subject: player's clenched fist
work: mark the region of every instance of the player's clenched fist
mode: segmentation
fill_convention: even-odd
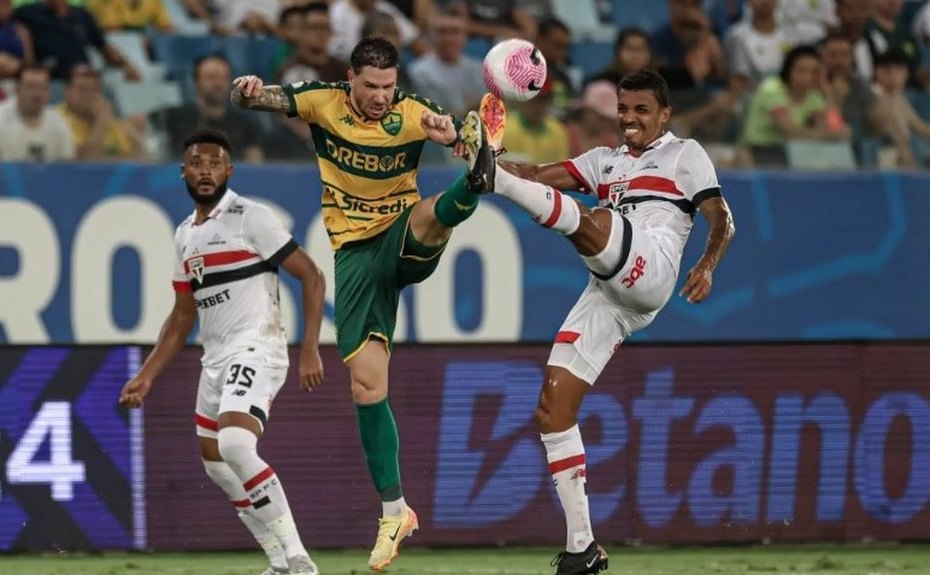
[[[141,406],[151,387],[152,381],[148,379],[144,379],[139,377],[135,377],[126,383],[121,391],[119,399],[120,404],[130,408],[137,408]]]
[[[445,145],[451,144],[456,139],[457,133],[453,122],[450,116],[442,115],[427,111],[423,111],[421,115],[421,125],[424,130],[430,139],[438,143]]]
[[[254,75],[249,75],[238,77],[233,81],[233,85],[240,90],[245,97],[251,97],[260,93],[262,89],[263,85],[262,79]]]

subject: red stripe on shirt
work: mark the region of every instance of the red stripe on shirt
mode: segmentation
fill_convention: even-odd
[[[270,466],[250,479],[243,484],[244,489],[248,491],[252,489],[275,474],[274,470]]]
[[[245,250],[235,250],[237,251],[217,252],[202,255],[204,268],[214,266],[226,265],[243,261],[257,257],[260,257],[256,253]],[[184,268],[186,273],[190,273],[188,262],[194,257],[184,261]]]
[[[233,505],[237,508],[246,508],[250,506],[251,506],[251,502],[248,498],[243,500],[234,500],[232,501]]]
[[[670,179],[654,176],[642,176],[631,179],[628,183],[627,191],[638,190],[645,190],[653,192],[673,194],[679,196],[684,196],[684,193],[677,189],[675,182]]]
[[[192,292],[192,287],[189,281],[172,281],[172,285],[175,292]]]
[[[549,468],[550,474],[555,474],[578,466],[585,465],[586,459],[584,454],[580,454],[549,463]]]
[[[218,425],[217,421],[212,420],[203,416],[199,414],[195,414],[195,422],[197,426],[214,431],[218,431]]]
[[[553,210],[549,217],[542,225],[545,227],[550,228],[556,224],[561,213],[562,209],[562,194],[557,190],[552,189],[552,193],[554,194],[554,203]]]
[[[565,331],[561,331],[557,333],[555,339],[555,343],[566,343],[570,344],[575,342],[579,338],[581,334],[577,332]]]
[[[577,182],[579,184],[581,191],[589,191],[591,188],[586,181],[578,169],[571,160],[565,160],[561,164]]]

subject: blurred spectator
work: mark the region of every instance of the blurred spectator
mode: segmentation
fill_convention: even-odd
[[[844,121],[851,129],[853,141],[859,142],[864,138],[873,138],[883,131],[882,113],[877,104],[877,100],[870,83],[856,75],[854,66],[852,45],[848,38],[837,32],[831,32],[823,41],[820,48],[824,72],[824,83],[822,89],[828,100],[834,102],[840,110]]]
[[[635,27],[629,27],[619,31],[616,39],[613,60],[608,67],[595,75],[589,81],[607,80],[615,85],[619,84],[620,80],[624,77],[651,66],[652,54],[647,33],[642,29]]]
[[[316,2],[301,7],[302,23],[301,31],[297,36],[296,49],[290,59],[285,63],[280,72],[280,84],[289,84],[297,82],[318,80],[328,82],[334,82],[346,79],[349,66],[347,62],[336,59],[330,55],[329,48],[332,32],[328,5],[324,2]]]
[[[33,61],[33,50],[31,36],[25,26],[14,20],[13,15],[12,0],[0,0],[0,80],[14,78],[23,64],[27,64]]]
[[[579,106],[570,113],[566,128],[569,144],[569,154],[564,157],[573,157],[599,146],[614,148],[621,146],[621,137],[617,121],[618,96],[616,84],[603,80],[590,83],[584,90]]]
[[[725,57],[720,43],[712,28],[709,20],[701,8],[701,0],[667,0],[670,18],[668,24],[654,32],[650,39],[655,65],[667,80],[670,88],[676,90],[702,89],[708,86],[723,86],[726,74],[726,66]],[[677,108],[682,111],[683,106],[679,104]]]
[[[59,113],[48,106],[50,99],[50,72],[42,65],[30,64],[21,68],[17,80],[15,97],[0,103],[0,124],[3,128],[0,132],[0,161],[27,161],[48,162],[73,160],[75,156],[74,144],[68,127]]]
[[[87,50],[92,47],[97,49],[109,65],[121,68],[127,80],[136,81],[140,79],[139,71],[114,47],[106,42],[104,35],[91,14],[84,8],[71,6],[64,0],[46,0],[45,2],[24,6],[15,10],[15,18],[26,26],[31,34],[34,45],[36,61],[52,68],[52,78],[66,79],[70,70],[74,65],[88,62]]]
[[[182,0],[185,7],[192,16],[208,25],[211,32],[218,35],[229,35],[240,31],[252,35],[273,35],[276,31],[276,26],[282,6],[279,0]]]
[[[336,0],[330,4],[330,17],[332,22],[333,34],[330,44],[330,52],[334,57],[348,61],[352,51],[356,45],[364,36],[362,29],[367,18],[378,12],[391,16],[398,31],[399,42],[395,43],[399,51],[408,46],[413,53],[419,55],[426,52],[426,44],[420,37],[420,33],[416,26],[393,5],[385,0]]]
[[[453,9],[469,18],[469,36],[486,38],[493,41],[514,38],[523,38],[533,41],[537,34],[537,26],[534,11],[536,7],[533,0],[457,0],[452,3]]]
[[[235,28],[230,28],[223,24],[221,24],[217,18],[217,10],[213,0],[182,0],[183,5],[190,16],[208,26],[209,31],[215,35],[225,36],[233,34],[236,30]]]
[[[840,33],[848,38],[853,48],[854,59],[858,75],[862,78],[871,81],[873,75],[872,54],[869,43],[865,36],[870,14],[868,0],[836,0],[836,7]]]
[[[754,165],[783,167],[787,165],[785,145],[789,140],[848,140],[851,134],[838,109],[829,105],[820,88],[822,84],[822,73],[820,56],[817,50],[810,46],[798,46],[787,54],[779,76],[769,78],[761,83],[751,98],[743,132],[743,141],[750,149]]]
[[[389,0],[391,4],[397,7],[405,17],[411,21],[421,30],[428,30],[433,15],[436,9],[435,3],[431,0]]]
[[[921,86],[920,66],[922,57],[920,47],[909,26],[898,20],[903,8],[903,0],[872,0],[872,8],[871,17],[867,26],[866,35],[873,59],[891,49],[897,49],[906,57],[909,70],[910,86],[917,88]]]
[[[776,20],[776,11],[780,0],[748,0],[751,11],[750,17],[736,24],[729,29],[725,37],[730,73],[739,77],[745,84],[747,89],[756,87],[763,78],[777,74],[781,67],[785,53],[796,44],[789,31]]]
[[[396,19],[388,13],[378,11],[374,11],[367,16],[362,26],[360,39],[376,36],[383,37],[389,41],[400,51],[402,48],[402,35]],[[404,91],[411,91],[412,87],[412,83],[405,66],[400,66],[398,70],[397,87]]]
[[[537,164],[559,161],[569,157],[568,133],[562,123],[549,112],[552,102],[552,86],[548,79],[536,97],[522,104],[513,114],[513,118],[508,120],[502,145],[507,151],[507,161]]]
[[[879,107],[884,113],[884,118],[888,123],[888,135],[897,153],[897,165],[904,167],[915,167],[917,163],[914,158],[913,135],[930,141],[930,125],[919,116],[905,95],[905,88],[908,82],[909,64],[907,55],[899,48],[891,48],[884,53],[875,57],[875,91],[878,97]]]
[[[455,116],[463,118],[468,110],[476,109],[486,89],[482,80],[483,73],[481,62],[464,54],[464,49],[467,39],[467,20],[459,14],[448,12],[436,12],[431,23],[429,35],[433,50],[429,53],[419,58],[410,65],[409,73],[413,91],[420,95],[436,101]]]
[[[535,44],[545,58],[547,65],[547,74],[553,85],[553,96],[552,111],[558,118],[564,118],[570,102],[578,96],[578,89],[571,75],[571,67],[568,61],[572,44],[571,32],[563,22],[553,17],[548,17],[539,21],[537,38]]]
[[[307,4],[293,4],[280,12],[278,24],[278,37],[281,41],[272,61],[273,69],[280,73],[281,67],[292,57],[297,42],[306,29]],[[326,9],[328,15],[328,3]]]
[[[150,27],[166,33],[174,31],[169,13],[161,0],[87,0],[86,7],[95,17],[99,26],[105,30],[132,30],[143,31]]]
[[[262,148],[265,159],[269,161],[292,162],[299,162],[304,163],[313,161],[315,156],[309,125],[299,118],[289,118],[282,114],[275,114],[273,118],[274,126],[262,138]]]
[[[69,127],[75,147],[76,158],[83,161],[136,158],[141,155],[144,132],[144,121],[121,121],[114,114],[113,104],[103,94],[101,76],[87,65],[81,64],[73,68],[65,89],[65,100],[57,108]]]
[[[209,128],[220,130],[227,134],[231,144],[233,158],[254,162],[262,162],[263,156],[259,143],[259,129],[253,122],[251,117],[233,108],[229,101],[229,87],[231,83],[230,63],[221,55],[209,55],[198,60],[195,64],[193,74],[195,89],[195,102],[169,109],[165,113],[165,126],[170,142],[170,152],[174,158],[183,156],[183,142],[192,129]]]

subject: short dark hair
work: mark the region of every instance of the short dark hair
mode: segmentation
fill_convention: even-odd
[[[185,151],[193,145],[198,144],[214,144],[222,148],[229,154],[231,153],[231,147],[227,136],[225,132],[219,130],[207,128],[203,128],[195,131],[186,138],[183,145]]]
[[[546,36],[554,30],[561,30],[570,36],[571,32],[568,26],[562,21],[557,18],[550,16],[541,19],[538,23],[538,36]]]
[[[621,79],[618,85],[618,90],[637,91],[652,91],[657,101],[661,107],[669,107],[669,88],[665,79],[658,73],[652,70],[645,69],[638,72],[628,75]]]
[[[828,43],[841,41],[846,43],[852,47],[853,43],[848,36],[843,33],[839,28],[829,28],[825,36],[820,41],[818,45],[822,50]]]
[[[786,85],[789,81],[791,71],[798,59],[805,57],[811,57],[820,60],[821,56],[820,52],[814,46],[806,45],[799,45],[789,50],[785,56],[782,65],[779,75],[782,80]]]
[[[378,36],[373,36],[364,39],[358,43],[351,53],[350,62],[353,72],[358,73],[366,66],[370,66],[379,69],[384,69],[397,68],[399,64],[399,55],[397,50],[393,44],[385,38]]]
[[[217,60],[223,62],[228,67],[230,67],[230,63],[228,59],[224,54],[217,52],[206,54],[199,57],[194,60],[193,73],[193,78],[196,82],[199,78],[200,69],[204,63],[210,60]]]
[[[308,12],[307,5],[291,5],[281,11],[278,18],[278,22],[279,26],[283,26],[289,18],[295,16],[302,17]]]
[[[78,78],[92,78],[98,81],[102,80],[101,75],[88,64],[86,63],[77,63],[70,68],[66,81],[66,85],[71,86]]]
[[[902,49],[896,46],[893,46],[884,52],[876,55],[874,58],[873,64],[875,68],[895,65],[900,66],[909,67],[909,63],[907,55]]]
[[[643,28],[633,26],[635,27],[627,27],[619,30],[616,37],[614,49],[619,50],[626,42],[629,38],[638,36],[646,40],[647,44],[649,43],[649,35]]]
[[[323,12],[328,14],[330,10],[329,4],[325,1],[315,1],[305,4],[301,7],[306,14],[317,12]]]

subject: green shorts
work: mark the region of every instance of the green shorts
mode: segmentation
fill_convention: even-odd
[[[383,340],[391,351],[401,288],[422,281],[431,275],[438,265],[445,244],[438,246],[424,246],[415,239],[408,225],[413,205],[404,211],[387,230],[374,237],[342,246],[335,254],[335,320],[338,348],[343,360],[347,361],[357,354],[372,337]]]

